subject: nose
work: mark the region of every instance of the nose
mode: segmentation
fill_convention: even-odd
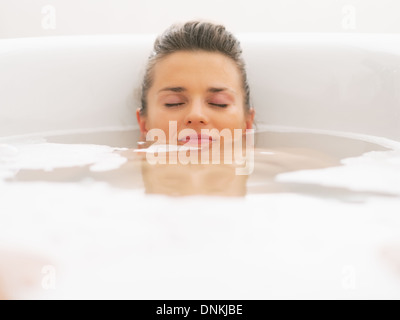
[[[196,102],[191,103],[188,109],[188,112],[186,116],[185,123],[187,125],[195,126],[200,125],[207,125],[209,121],[207,116],[205,112],[205,107],[203,103],[199,101],[194,101]]]

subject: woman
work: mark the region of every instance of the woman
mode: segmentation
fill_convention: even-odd
[[[175,142],[179,145],[190,145],[203,146],[219,140],[221,131],[228,132],[234,139],[235,131],[244,134],[246,129],[252,129],[255,114],[254,110],[250,105],[250,92],[240,44],[236,38],[222,26],[205,22],[194,21],[179,25],[173,25],[168,29],[155,41],[153,53],[149,58],[142,86],[141,107],[137,109],[137,116],[142,138],[144,140],[151,129],[161,130],[165,135],[166,142]],[[213,130],[202,135],[205,129]]]
[[[245,158],[249,156],[247,140],[235,138],[244,137],[247,129],[252,129],[255,112],[250,103],[250,91],[240,42],[223,26],[205,22],[193,21],[172,26],[156,39],[153,52],[149,58],[142,86],[141,107],[136,111],[142,139],[148,142],[157,140],[159,144],[173,144],[200,147],[214,145],[218,139],[220,147],[215,150],[224,152],[224,158],[219,151],[217,157],[225,167],[212,168],[200,167],[205,172],[212,170],[211,176],[220,181],[226,181],[216,190],[208,191],[210,185],[219,185],[209,179],[199,179],[195,168],[185,166],[183,161],[173,162],[179,166],[169,167],[151,162],[142,164],[142,173],[147,191],[156,193],[181,194],[191,193],[195,194],[210,193],[220,194],[228,190],[230,195],[244,195],[246,191],[246,180],[234,175],[251,174],[255,162],[259,163],[260,172],[256,175],[264,181],[273,177],[278,173],[301,169],[330,166],[332,162],[308,150],[292,151],[278,150],[256,151],[255,158],[246,159],[241,172],[235,171],[229,165],[237,160],[233,151],[227,158],[223,148],[227,136],[220,134],[228,132],[234,143],[233,148],[243,150],[242,146],[246,144]],[[157,139],[148,134],[155,130],[164,134],[157,134]],[[171,152],[171,148],[155,150],[162,150]],[[227,187],[231,185],[235,186],[233,191]],[[203,135],[205,129],[212,130]],[[189,180],[193,185],[187,186]],[[205,162],[211,163],[208,157]]]

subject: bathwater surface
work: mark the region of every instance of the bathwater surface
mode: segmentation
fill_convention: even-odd
[[[256,193],[266,193],[293,192],[338,195],[345,194],[344,189],[319,185],[315,183],[300,183],[296,181],[287,181],[276,179],[285,173],[342,167],[344,159],[360,157],[365,154],[389,151],[390,147],[356,138],[309,132],[291,132],[264,130],[257,131],[254,135],[254,148],[245,149],[245,140],[242,146],[244,156],[240,165],[234,157],[229,164],[222,155],[213,164],[211,156],[208,163],[201,162],[181,163],[175,152],[177,163],[152,163],[147,156],[153,149],[139,141],[139,130],[106,130],[106,131],[45,135],[39,138],[29,137],[9,140],[8,145],[4,140],[0,152],[0,164],[3,168],[4,181],[8,183],[33,182],[37,181],[65,183],[80,182],[104,182],[116,188],[142,190],[148,194],[162,194],[174,196],[196,195],[241,196]],[[247,174],[238,174],[237,168],[248,168]],[[165,159],[170,159],[167,151]]]

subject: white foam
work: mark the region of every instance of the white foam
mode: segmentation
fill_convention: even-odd
[[[104,183],[81,184],[33,183],[13,183],[0,190],[4,197],[0,203],[0,238],[5,246],[9,245],[45,257],[57,270],[56,289],[47,291],[40,288],[25,297],[30,298],[116,299],[120,298],[169,299],[219,299],[224,297],[229,299],[306,298],[389,298],[398,296],[400,289],[395,276],[386,269],[378,255],[380,247],[400,240],[398,211],[395,206],[396,202],[377,199],[366,204],[354,205],[301,196],[297,194],[278,194],[248,195],[243,199],[194,196],[179,199],[163,196],[150,196],[136,190],[116,190]],[[356,271],[355,288],[349,291],[343,285],[349,268]]]
[[[104,171],[118,169],[123,164],[127,159],[114,152],[121,149],[100,145],[86,145],[43,143],[31,143],[12,146],[14,145],[4,144],[0,145],[0,178],[8,178],[20,170],[38,170],[51,171],[57,168],[62,168],[91,165],[90,169],[93,171]]]
[[[349,158],[342,160],[342,166],[316,170],[306,170],[294,172],[284,173],[277,176],[276,180],[280,182],[303,183],[345,188],[358,191],[380,192],[400,195],[400,151],[376,151],[369,152],[359,157]]]

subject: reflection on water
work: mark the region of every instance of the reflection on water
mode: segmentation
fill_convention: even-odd
[[[207,165],[203,164],[193,165],[191,164],[187,165],[175,164],[177,165],[165,164],[150,165],[147,161],[142,161],[142,175],[146,192],[147,193],[165,194],[170,196],[199,195],[234,196],[244,196],[246,193],[246,183],[248,176],[235,174],[235,167],[221,164],[217,165]]]
[[[60,168],[51,171],[41,170],[21,170],[12,178],[8,178],[8,182],[33,181],[69,182],[92,181],[103,181],[117,188],[132,189],[141,189],[150,194],[163,194],[171,196],[202,195],[229,196],[242,197],[249,193],[294,192],[310,192],[310,186],[303,188],[299,185],[279,183],[274,180],[277,174],[308,169],[316,169],[340,166],[340,160],[344,158],[359,156],[366,152],[373,151],[383,151],[387,149],[375,144],[353,139],[318,134],[298,133],[257,132],[255,136],[254,163],[254,171],[249,175],[237,175],[235,169],[242,166],[235,164],[224,164],[222,160],[217,164],[180,164],[150,164],[146,159],[146,149],[138,148],[139,131],[129,131],[107,132],[46,137],[46,141],[50,143],[75,144],[96,144],[127,149],[114,151],[128,160],[117,169],[98,172],[91,170],[89,165],[80,167]]]

